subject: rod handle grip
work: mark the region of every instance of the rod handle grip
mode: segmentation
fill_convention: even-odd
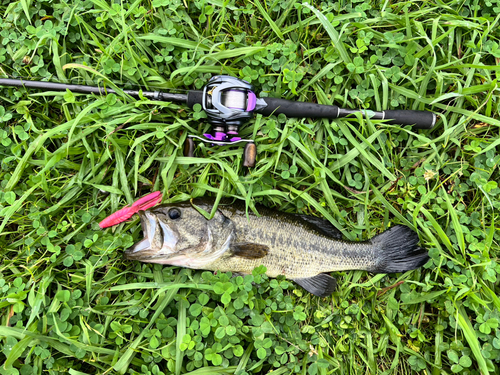
[[[385,110],[384,113],[385,114],[384,118],[389,120],[388,123],[394,125],[402,125],[400,126],[412,125],[414,129],[431,129],[435,125],[437,118],[435,113],[429,111],[411,110]]]

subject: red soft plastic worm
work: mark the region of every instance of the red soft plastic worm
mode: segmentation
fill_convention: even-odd
[[[107,217],[99,223],[100,228],[102,229],[116,225],[123,222],[127,220],[140,210],[145,210],[152,207],[161,202],[162,198],[162,192],[156,191],[145,196],[134,202],[131,206],[125,207],[119,210]]]

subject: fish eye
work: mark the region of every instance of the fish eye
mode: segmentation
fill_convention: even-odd
[[[173,220],[179,219],[181,216],[181,212],[180,210],[176,208],[173,208],[169,210],[168,213],[169,218]]]

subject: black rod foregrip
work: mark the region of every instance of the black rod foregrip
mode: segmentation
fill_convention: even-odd
[[[201,106],[203,99],[203,91],[201,90],[189,90],[187,96],[187,102],[188,107],[193,108],[195,104],[200,104]]]
[[[256,110],[255,112],[263,114],[264,116],[268,116],[272,114],[277,115],[284,113],[287,117],[302,118],[325,118],[334,119],[339,117],[339,107],[332,105],[324,105],[313,103],[293,101],[277,98],[261,98],[266,102],[267,106]]]

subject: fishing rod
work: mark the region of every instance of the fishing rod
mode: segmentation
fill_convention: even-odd
[[[167,101],[186,104],[190,109],[199,103],[207,114],[208,122],[213,126],[213,134],[207,133],[202,137],[189,135],[184,148],[184,156],[193,156],[195,146],[193,138],[210,144],[221,145],[230,145],[240,143],[246,143],[243,155],[243,165],[250,167],[255,166],[256,152],[256,147],[253,140],[243,139],[238,136],[239,127],[252,118],[254,112],[266,116],[284,114],[288,117],[295,118],[317,118],[334,119],[351,117],[360,112],[364,118],[387,120],[387,124],[404,126],[410,125],[417,129],[430,129],[436,124],[436,114],[428,111],[410,110],[393,110],[377,111],[344,109],[337,106],[295,101],[278,98],[257,98],[252,85],[244,80],[225,75],[218,75],[211,78],[203,90],[189,90],[186,94],[182,94],[154,91],[121,90],[124,94],[137,98],[141,95],[152,100]],[[19,87],[63,91],[70,90],[71,92],[104,95],[117,92],[112,89],[101,87],[27,80],[19,79],[0,79],[0,86]]]

